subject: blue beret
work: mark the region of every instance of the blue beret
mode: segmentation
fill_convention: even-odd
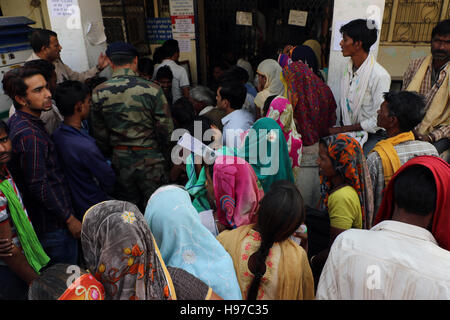
[[[130,55],[134,56],[138,56],[138,52],[136,48],[132,45],[128,43],[119,41],[120,42],[115,42],[107,46],[106,54],[109,58],[110,57],[118,55],[123,55],[130,56]]]

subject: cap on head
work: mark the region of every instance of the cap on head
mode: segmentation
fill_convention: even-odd
[[[132,57],[138,56],[138,52],[136,48],[132,45],[128,43],[118,41],[120,42],[115,42],[107,46],[106,54],[108,58],[112,58],[114,56],[134,56]]]

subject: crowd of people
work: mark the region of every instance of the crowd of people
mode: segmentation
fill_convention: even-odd
[[[297,46],[287,45],[254,67],[244,59],[215,61],[212,86],[192,86],[185,69],[178,64],[180,51],[176,40],[168,40],[154,52],[152,59],[140,56],[132,45],[122,42],[111,43],[94,68],[78,74],[61,61],[57,33],[36,28],[30,38],[34,53],[23,66],[4,75],[3,89],[13,102],[8,122],[0,122],[0,299],[31,300],[264,300],[343,299],[450,299],[450,164],[444,159],[450,148],[450,19],[439,22],[432,31],[431,55],[412,61],[405,73],[402,91],[391,91],[391,78],[370,50],[378,36],[378,30],[361,18],[342,25],[342,54],[349,62],[342,66],[339,91],[333,93],[324,80],[327,76],[321,67],[320,44],[314,39]],[[317,148],[320,201],[315,205],[308,204],[297,185],[302,179],[302,153],[307,148]],[[107,66],[113,70],[110,79],[98,75]],[[189,143],[180,143],[187,135]]]

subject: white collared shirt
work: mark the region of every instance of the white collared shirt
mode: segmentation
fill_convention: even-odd
[[[361,112],[358,119],[363,130],[370,133],[374,133],[380,129],[377,125],[377,112],[384,100],[383,96],[384,92],[389,92],[391,84],[391,78],[388,72],[376,61],[368,81],[368,85],[363,99],[362,100]],[[354,102],[353,100],[357,95],[355,91],[358,83],[362,77],[361,70],[354,71],[348,94],[349,104],[352,106]],[[341,108],[340,97],[335,96],[337,103],[338,101],[336,110],[337,118],[337,126],[340,126],[341,117]],[[343,75],[341,75],[341,79],[343,79]],[[339,89],[338,92],[341,94]]]
[[[226,116],[222,118],[223,130],[223,145],[232,148],[238,148],[241,143],[241,135],[246,131],[251,128],[254,122],[254,116],[248,112],[242,109],[237,109]]]
[[[324,300],[339,300],[343,299],[354,300],[393,300],[414,299],[421,300],[436,299],[450,299],[450,252],[438,246],[436,240],[428,230],[409,224],[390,220],[386,220],[376,225],[370,230],[363,230],[351,229],[340,234],[333,243],[330,253],[321,275],[315,299]]]
[[[170,59],[164,59],[162,63],[155,68],[153,76],[153,80],[155,80],[157,72],[162,66],[168,66],[171,70],[173,75],[172,86],[172,102],[175,103],[179,99],[183,97],[182,88],[190,86],[189,78],[187,72],[185,68],[179,65],[174,61]]]

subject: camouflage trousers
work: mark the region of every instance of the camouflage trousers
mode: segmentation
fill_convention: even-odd
[[[137,205],[143,214],[150,196],[161,186],[169,183],[169,172],[167,162],[159,152],[152,150],[119,150],[115,149],[113,153],[112,164],[116,174],[115,198],[133,203]]]

